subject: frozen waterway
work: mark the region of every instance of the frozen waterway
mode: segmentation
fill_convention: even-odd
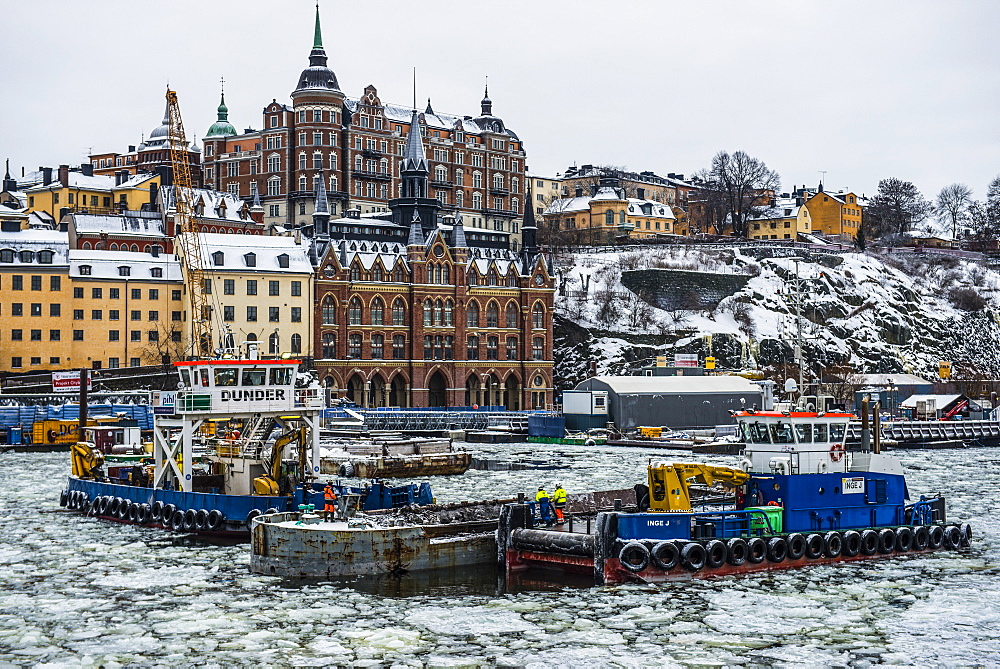
[[[248,574],[248,545],[216,546],[160,531],[103,522],[56,509],[68,468],[67,454],[4,454],[0,460],[0,664],[55,666],[177,665],[532,666],[768,665],[993,664],[1000,662],[1000,481],[1000,449],[902,452],[911,492],[939,491],[948,496],[950,519],[972,522],[976,534],[972,550],[680,584],[587,588],[546,585],[546,589],[502,593],[489,570],[451,577],[343,584],[301,584]],[[625,487],[643,478],[647,457],[691,460],[689,453],[514,444],[469,446],[489,457],[550,457],[566,466],[563,472],[469,472],[462,476],[431,479],[438,501],[501,497],[561,483],[571,492]]]

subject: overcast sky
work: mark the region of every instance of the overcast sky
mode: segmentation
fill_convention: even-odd
[[[965,182],[982,198],[988,181],[1000,172],[999,2],[878,1],[855,2],[664,0],[646,2],[570,0],[481,2],[439,0],[340,2],[321,0],[325,48],[344,92],[356,98],[370,82],[384,101],[410,102],[412,67],[417,67],[420,106],[430,96],[437,111],[476,116],[487,74],[495,112],[524,140],[533,173],[554,174],[573,164],[614,164],[638,171],[690,173],[707,165],[718,150],[746,150],[780,173],[784,188],[817,182],[823,169],[829,188],[848,187],[871,195],[881,177],[910,179],[929,197],[947,183]],[[85,161],[89,151],[124,150],[160,124],[166,83],[177,89],[187,130],[201,138],[215,118],[220,77],[224,76],[231,122],[239,129],[261,127],[261,108],[273,98],[286,103],[311,48],[314,5],[310,0],[88,0],[8,0],[4,5],[0,60],[3,103],[0,107],[0,158],[10,157],[12,170]]]

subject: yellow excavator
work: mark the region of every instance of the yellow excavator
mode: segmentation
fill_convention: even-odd
[[[733,488],[743,485],[750,479],[749,474],[743,470],[693,463],[672,463],[659,462],[650,464],[648,468],[649,510],[657,512],[692,512],[689,487],[691,482],[711,486],[717,483]]]
[[[94,447],[93,443],[87,442],[76,442],[70,445],[70,449],[72,468],[72,475],[78,478],[85,479],[94,479],[98,477],[98,469],[104,464],[104,457],[102,453]]]
[[[282,433],[275,441],[272,448],[270,464],[270,471],[264,475],[253,480],[253,491],[255,495],[274,496],[281,494],[279,482],[281,474],[282,457],[286,446],[294,441],[298,443],[300,465],[304,459],[306,447],[308,429],[304,426]],[[305,471],[304,468],[300,466],[300,471]]]

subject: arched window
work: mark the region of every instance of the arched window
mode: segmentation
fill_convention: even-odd
[[[475,270],[470,268],[467,274],[467,282],[469,286],[474,286],[478,285],[478,275]]]
[[[393,359],[400,360],[405,359],[405,335],[397,334],[393,336]]]
[[[544,338],[540,337],[534,337],[532,343],[532,356],[534,360],[544,360]]]
[[[300,153],[298,159],[299,166],[299,170],[306,170],[306,153]]]
[[[474,192],[472,196],[472,209],[482,209],[482,195],[478,192]]]
[[[605,213],[605,224],[608,226],[614,226],[614,212],[608,209]]]
[[[291,353],[296,354],[300,354],[302,351],[302,339],[301,335],[296,333],[291,336]]]
[[[375,297],[372,302],[371,311],[371,325],[384,325],[384,312],[385,306],[383,300],[379,297]]]
[[[332,359],[336,357],[336,335],[333,333],[327,332],[322,334],[322,358],[328,359]]]
[[[138,252],[139,250],[138,245],[136,244],[132,244],[131,247],[131,251],[134,252]]]
[[[447,169],[443,165],[439,165],[435,167],[435,173],[434,180],[441,182],[446,182],[448,178],[447,175]]]
[[[89,241],[85,241],[82,246],[83,251],[84,250],[91,250],[91,244]]]
[[[489,336],[487,339],[487,360],[499,360],[499,338],[495,336]]]
[[[533,329],[544,329],[545,326],[544,321],[544,306],[539,302],[534,305],[532,313],[533,323]]]
[[[356,296],[351,298],[349,305],[349,324],[354,325],[358,325],[362,323],[362,303],[359,297]]]
[[[449,299],[445,301],[444,308],[444,326],[453,326],[453,302]]]
[[[372,334],[371,355],[372,359],[384,359],[384,336],[379,334]]]
[[[349,280],[352,282],[357,282],[361,280],[361,270],[360,266],[356,262],[350,266]]]
[[[442,279],[441,284],[450,284],[450,267],[445,263],[442,267]]]
[[[508,328],[514,328],[518,327],[518,323],[519,307],[513,302],[509,302],[506,308],[506,321],[505,326]]]
[[[516,274],[512,269],[509,275],[508,273],[506,284],[509,287],[517,287],[518,283],[518,279]]]
[[[442,325],[443,313],[443,303],[441,299],[437,299],[434,304],[434,325],[438,326]]]
[[[466,311],[467,319],[467,327],[472,327],[474,328],[479,326],[479,306],[477,302],[473,301],[468,304]]]
[[[496,302],[491,301],[487,306],[486,319],[486,327],[491,328],[499,327],[499,309]]]
[[[518,360],[517,348],[518,341],[517,337],[507,337],[506,342],[506,360]]]
[[[331,296],[327,296],[323,299],[322,306],[322,324],[331,325],[336,323],[336,312],[337,312],[335,300]]]
[[[493,175],[493,189],[503,189],[504,183],[504,179],[502,174],[498,173]]]
[[[268,348],[270,355],[280,355],[279,342],[279,336],[277,332],[270,334],[268,340]]]
[[[393,281],[397,283],[406,283],[406,271],[402,265],[397,265],[394,271]]]
[[[392,310],[392,324],[395,326],[405,325],[405,305],[402,298],[396,298],[393,303]]]
[[[476,170],[473,174],[473,188],[482,188],[482,173]]]
[[[382,282],[384,279],[384,273],[382,267],[377,264],[373,267],[372,274],[372,280],[376,282]]]
[[[424,326],[432,326],[433,311],[433,307],[432,302],[429,298],[424,301],[423,307],[423,322]]]

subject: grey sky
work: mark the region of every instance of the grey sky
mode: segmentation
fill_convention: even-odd
[[[321,9],[327,54],[345,93],[355,97],[371,82],[385,101],[405,103],[411,99],[411,67],[417,66],[419,105],[430,95],[436,110],[476,115],[487,73],[495,112],[525,140],[531,171],[550,175],[574,163],[615,164],[635,170],[690,173],[708,164],[715,151],[744,149],[780,172],[784,187],[817,182],[823,169],[830,187],[846,186],[871,194],[882,177],[910,179],[929,197],[949,182],[966,182],[981,199],[988,181],[1000,172],[1000,91],[999,2],[775,2],[593,2],[589,1],[507,2],[338,2],[323,0]],[[83,162],[89,150],[123,150],[160,123],[167,80],[178,92],[188,133],[201,137],[215,118],[220,76],[225,76],[230,119],[238,129],[261,126],[260,109],[273,98],[286,102],[311,47],[313,4],[310,0],[6,1],[0,51],[3,103],[0,107],[0,159],[9,157],[13,168]]]

